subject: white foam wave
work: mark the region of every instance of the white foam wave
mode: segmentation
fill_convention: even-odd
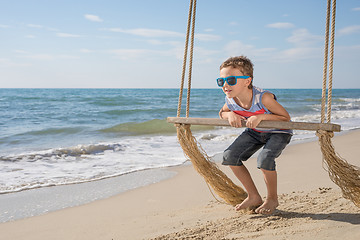
[[[41,187],[77,183],[91,181],[124,174],[145,169],[166,167],[181,164],[186,161],[178,144],[175,136],[155,136],[150,137],[119,139],[118,143],[103,143],[95,145],[83,146],[79,146],[71,148],[51,150],[17,156],[10,156],[2,157],[3,161],[0,161],[0,193],[12,192]]]

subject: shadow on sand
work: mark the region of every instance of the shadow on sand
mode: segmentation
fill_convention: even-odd
[[[276,219],[284,218],[282,219],[306,218],[309,218],[315,220],[330,220],[340,222],[344,222],[356,225],[360,225],[360,213],[305,213],[286,211],[280,210],[276,210],[275,213],[269,216],[263,215],[256,215],[251,218],[257,219],[260,218],[266,218],[271,217],[275,220]]]

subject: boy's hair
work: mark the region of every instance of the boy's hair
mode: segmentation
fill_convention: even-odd
[[[230,67],[238,69],[246,76],[250,76],[253,81],[253,64],[250,59],[245,56],[237,56],[235,57],[231,57],[229,58],[221,64],[220,69],[220,70],[226,67]],[[253,85],[252,86],[252,80],[251,82],[248,87],[250,88],[248,89],[252,89]]]

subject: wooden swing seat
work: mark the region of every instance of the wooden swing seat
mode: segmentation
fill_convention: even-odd
[[[341,132],[341,126],[336,124],[330,123],[324,123],[302,122],[296,122],[274,121],[261,121],[257,127],[259,128],[284,129],[305,130],[316,131],[321,130],[335,132]],[[168,117],[166,122],[177,124],[200,125],[223,126],[230,126],[227,119],[207,118],[200,118],[172,117]],[[242,121],[242,126],[245,126],[245,121]]]

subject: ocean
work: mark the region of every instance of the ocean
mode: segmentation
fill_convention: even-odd
[[[88,182],[141,171],[147,169],[156,169],[183,164],[187,161],[177,141],[175,126],[166,122],[167,116],[176,116],[179,90],[175,89],[0,89],[0,194],[44,187]],[[268,89],[276,95],[279,101],[289,112],[293,121],[320,122],[321,89]],[[332,122],[342,125],[342,132],[360,128],[360,89],[333,89]],[[193,133],[210,157],[221,152],[244,130],[226,127],[192,126]],[[190,117],[204,117],[217,118],[219,110],[224,103],[224,95],[220,89],[191,89]],[[309,139],[315,139],[315,133],[310,131],[295,131],[292,141],[294,143]]]

